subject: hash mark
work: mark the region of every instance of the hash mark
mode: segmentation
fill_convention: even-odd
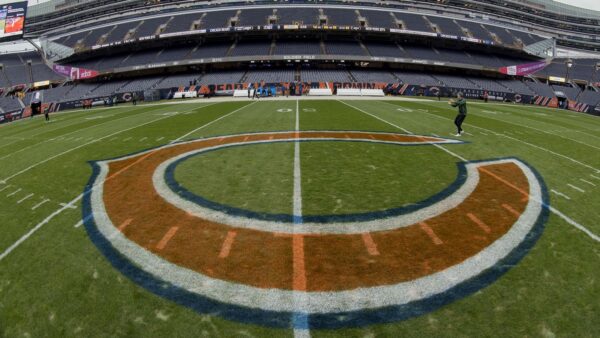
[[[228,232],[222,246],[221,250],[218,257],[222,259],[228,257],[230,253],[232,245],[237,234],[235,231],[228,231]]]
[[[36,209],[42,205],[50,201],[49,199],[45,199],[43,200],[39,203],[31,208],[31,210],[35,210]]]
[[[597,185],[593,183],[584,179],[580,179],[580,181],[581,181],[592,186],[596,186]]]
[[[24,197],[20,200],[16,203],[18,204],[20,204],[24,201],[28,199],[33,196],[34,196],[34,193],[32,193]]]
[[[514,215],[518,217],[519,217],[522,215],[508,204],[502,204],[502,207]]]
[[[376,256],[380,255],[379,251],[378,250],[377,245],[374,241],[370,233],[363,233],[362,236],[363,241],[367,249],[367,252],[372,256]]]
[[[163,250],[171,239],[175,235],[179,228],[175,226],[175,227],[170,228],[157,245],[156,248],[159,250]]]
[[[123,232],[123,230],[134,220],[130,218],[130,219],[125,220],[118,228],[119,231]]]
[[[443,244],[443,241],[438,237],[430,226],[427,223],[423,222],[419,223],[419,224],[421,228],[431,239],[435,245],[439,245]]]
[[[16,194],[22,190],[22,188],[20,188],[18,189],[12,193],[8,194],[7,197],[10,197]]]
[[[582,193],[586,193],[584,192],[586,191],[578,187],[571,184],[566,184],[570,187]]]
[[[553,189],[550,191],[553,192],[553,193],[566,199],[568,200],[572,199],[570,197],[560,192]]]
[[[488,233],[492,232],[491,231],[490,227],[478,218],[473,214],[471,213],[467,213],[467,217],[481,228],[484,232]]]

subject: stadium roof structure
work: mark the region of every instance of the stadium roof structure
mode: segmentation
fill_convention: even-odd
[[[587,17],[596,19],[600,18],[600,11],[593,10],[585,8],[575,6],[559,2],[552,0],[506,0],[509,2],[515,3],[521,5],[527,5],[531,7],[538,8],[543,10],[555,12],[570,16]]]

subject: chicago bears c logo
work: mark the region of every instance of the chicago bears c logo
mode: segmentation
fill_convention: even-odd
[[[540,237],[547,214],[544,204],[547,198],[543,182],[533,169],[515,158],[459,163],[459,175],[454,183],[439,193],[421,202],[407,206],[361,214],[306,216],[260,213],[220,204],[189,192],[175,180],[174,171],[179,164],[191,157],[230,147],[280,142],[365,142],[406,145],[456,144],[461,142],[436,137],[383,133],[340,131],[279,132],[235,135],[203,139],[168,145],[121,158],[93,163],[94,173],[87,187],[83,216],[89,236],[113,265],[135,282],[151,291],[202,313],[211,313],[229,319],[278,327],[313,328],[334,328],[400,320],[425,313],[487,286],[520,260]]]

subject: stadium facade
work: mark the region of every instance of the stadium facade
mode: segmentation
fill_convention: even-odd
[[[264,89],[263,95],[276,95],[292,85],[292,94],[302,95],[323,90],[336,94],[339,89],[375,89],[387,95],[449,96],[460,91],[473,98],[484,97],[496,100],[560,107],[600,115],[600,13],[546,0],[513,1],[509,0],[474,1],[468,0],[379,1],[362,0],[353,2],[337,1],[92,1],[52,0],[30,7],[23,38],[36,47],[33,51],[0,54],[0,123],[29,116],[30,102],[43,101],[44,109],[59,110],[87,105],[108,104],[130,100],[134,95],[150,100],[167,99],[184,95],[233,95],[236,90],[246,90],[250,84]]]

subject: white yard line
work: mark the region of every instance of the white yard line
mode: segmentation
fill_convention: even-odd
[[[408,134],[414,134],[414,133],[408,130],[393,123],[383,119],[377,116],[359,108],[349,104],[343,101],[338,101],[352,108],[370,116],[382,122],[401,130]],[[461,159],[463,161],[467,162],[467,159],[445,148],[438,144],[432,143],[434,142],[426,142],[431,145],[432,145],[454,157]]]
[[[114,122],[122,119],[131,117],[131,115],[127,115],[120,118],[114,120],[108,121],[90,126],[80,129],[64,134],[59,137],[56,138],[46,139],[40,142],[31,145],[20,149],[16,151],[5,155],[1,157],[0,156],[0,160],[4,159],[5,158],[16,154],[26,150],[48,142],[49,141],[56,140],[59,138],[64,138],[65,136],[80,132],[88,129],[100,126],[104,124],[110,123],[114,123]],[[77,125],[79,123],[74,123],[70,125],[67,126],[69,126]]]
[[[0,261],[1,261],[24,242],[36,232],[55,217],[67,209],[69,209],[73,207],[96,186],[105,182],[99,182],[91,188],[85,191],[63,206],[51,214],[35,226],[0,254]],[[129,128],[120,131],[103,137],[91,142],[72,149],[68,151],[69,152],[82,147],[86,145],[115,135],[127,131],[168,118],[174,117],[178,115],[169,115],[171,116],[166,116]],[[50,200],[46,199],[31,209],[33,210]],[[65,152],[46,160],[46,162],[67,152]],[[205,126],[209,125],[215,122],[217,120],[214,120],[204,125]],[[203,108],[207,106],[203,106],[201,107],[197,107],[191,110]],[[40,162],[34,166],[36,166],[44,162]],[[195,129],[198,130],[202,128],[202,127]],[[248,104],[242,108],[249,106]],[[230,112],[227,116],[231,115]],[[220,120],[221,118],[216,119]],[[239,109],[235,111],[241,110]]]
[[[91,141],[87,142],[75,147],[71,148],[56,155],[49,157],[30,166],[2,180],[6,182],[7,181],[28,171],[37,167],[42,164],[59,157],[86,146],[100,141],[124,132],[128,131],[168,118],[173,116],[165,116],[160,118],[159,118],[121,130],[115,132],[110,134]]]
[[[515,123],[504,119],[500,119],[485,115],[486,116],[480,115],[479,116],[481,117],[494,120],[501,122],[506,123],[520,127],[522,127],[540,132],[546,134],[564,139],[581,144],[592,148],[600,150],[600,147],[595,146],[584,142],[569,138],[570,137],[563,136],[559,133],[555,132],[551,132],[533,127],[527,125]],[[514,131],[520,135],[524,134],[518,131]],[[477,114],[473,114],[476,115],[477,117]]]
[[[294,216],[299,218],[299,223],[302,223],[302,200],[301,177],[300,150],[300,143],[298,139],[294,144],[294,173],[293,204],[293,208]],[[295,130],[297,133],[300,131],[299,122],[299,101],[296,101],[296,117]]]
[[[258,102],[258,101],[245,105],[240,108],[235,110],[212,121],[189,132],[171,141],[170,143],[175,143],[180,141],[192,134],[209,126],[237,112]],[[205,105],[204,107],[208,107],[217,103],[212,103],[214,104]]]
[[[595,136],[597,135],[590,134],[586,132],[575,130],[567,129],[570,131],[576,132],[579,133],[590,136],[596,138],[600,139],[600,136]]]
[[[293,210],[294,224],[302,224],[302,200],[300,146],[300,141],[297,139],[294,143],[294,171],[293,176],[294,180],[293,193]],[[294,313],[292,316],[294,338],[307,338],[311,336],[308,321],[308,315],[301,313]],[[306,295],[304,294],[305,290],[294,290],[294,295],[293,300],[294,304],[298,304],[295,308],[305,308],[304,304],[308,302]],[[295,130],[299,134],[300,128],[299,101],[296,99]],[[304,240],[296,237],[293,239],[302,246],[302,257],[294,257],[294,269],[296,269],[296,261],[300,259],[304,260]],[[296,227],[294,227],[294,236],[297,236],[296,231]],[[294,277],[299,272],[294,270]],[[298,254],[294,248],[294,255]],[[301,273],[306,274],[303,270]],[[301,265],[304,266],[304,261]]]
[[[555,208],[551,206],[546,204],[542,201],[538,201],[543,204],[542,205],[555,214],[560,217],[567,222],[588,235],[589,237],[598,242],[600,242],[600,237],[596,235],[584,226],[578,223]],[[358,109],[360,111],[390,125],[395,126],[399,129],[406,131],[406,129],[398,127],[392,123],[385,120],[365,111]],[[440,145],[436,145],[439,149],[443,150],[457,158],[463,161],[468,162],[465,158],[450,151],[446,149]],[[474,127],[490,131],[484,128],[473,126]],[[438,117],[438,116],[427,113],[427,114]],[[341,101],[339,101],[347,105],[349,105]],[[357,109],[356,106],[352,108]],[[446,118],[440,117],[447,120]],[[351,105],[348,106],[352,107]]]
[[[499,134],[489,129],[477,126],[469,123],[465,123],[465,125],[492,133],[498,136],[501,136],[530,146],[543,151],[551,154],[568,160],[579,165],[593,170],[597,173],[600,173],[600,169],[567,156],[528,142],[505,134]],[[425,112],[422,113],[438,118],[446,120],[451,122],[451,119],[433,114]],[[390,105],[395,106],[395,105],[383,101],[379,101]]]

